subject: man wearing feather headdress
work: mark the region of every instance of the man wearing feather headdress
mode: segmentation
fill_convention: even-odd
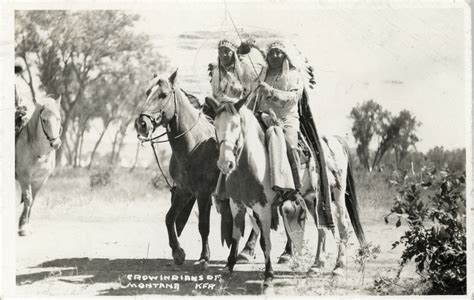
[[[279,182],[274,182],[273,188],[281,193],[284,202],[281,209],[287,231],[291,235],[288,231],[303,232],[304,206],[304,201],[300,193],[302,182],[299,171],[300,165],[300,154],[298,148],[298,132],[301,131],[305,137],[320,168],[322,204],[330,205],[329,189],[324,158],[315,124],[308,103],[308,88],[313,84],[312,71],[307,62],[295,48],[277,40],[269,45],[267,55],[268,69],[266,73],[265,81],[260,83],[257,90],[260,95],[258,102],[258,109],[264,113],[263,118],[274,115],[282,128],[287,150],[287,157],[290,164],[293,181],[288,183],[284,179]],[[327,221],[332,224],[332,219]],[[302,240],[301,236],[296,238]]]
[[[243,42],[238,46],[227,39],[222,39],[218,44],[218,58],[217,64],[210,64],[208,70],[211,78],[212,96],[218,102],[235,102],[245,97],[254,98],[248,95],[254,93],[260,81],[264,79],[267,67],[267,63],[264,54],[255,46],[253,40],[248,40]],[[216,207],[221,216],[221,237],[229,246],[232,236],[232,216],[230,211],[229,200],[226,195],[225,186],[225,176],[220,174],[214,196]],[[212,109],[212,106],[207,103],[204,107],[204,112],[213,119],[215,113]],[[254,102],[247,104],[250,109]],[[206,102],[211,99],[206,98]]]

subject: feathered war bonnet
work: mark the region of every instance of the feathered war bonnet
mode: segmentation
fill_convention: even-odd
[[[231,50],[233,54],[234,60],[233,67],[234,65],[234,71],[240,79],[242,73],[242,69],[240,65],[239,59],[237,51],[238,48],[236,44],[232,42],[227,39],[223,39],[219,41],[218,45],[218,49],[223,48],[227,48]],[[220,71],[228,71],[222,66],[219,55],[218,58],[218,66]]]
[[[286,75],[289,69],[293,68],[299,71],[301,75],[304,79],[304,85],[312,89],[315,84],[313,69],[309,63],[306,57],[302,55],[302,53],[292,44],[286,42],[280,41],[276,41],[269,44],[267,51],[267,56],[271,49],[278,49],[286,55],[286,59],[283,63],[282,70],[282,75]]]

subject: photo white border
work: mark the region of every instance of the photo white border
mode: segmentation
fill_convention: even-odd
[[[41,0],[39,1],[2,1],[0,8],[0,83],[0,112],[1,116],[0,127],[0,141],[1,145],[0,160],[0,184],[1,210],[0,231],[2,235],[2,247],[0,251],[0,266],[2,279],[0,283],[0,298],[11,299],[27,299],[31,297],[17,297],[15,293],[16,289],[15,246],[17,227],[15,207],[14,154],[14,102],[7,99],[14,99],[14,76],[11,71],[14,65],[14,10],[42,9],[93,10],[108,9],[141,10],[152,8],[159,2],[150,0],[132,1],[108,1],[104,0],[90,1],[53,1]],[[466,166],[467,182],[466,186],[467,208],[467,255],[468,292],[467,296],[388,296],[371,298],[396,299],[411,299],[415,297],[430,299],[474,299],[474,285],[473,278],[474,260],[471,256],[473,252],[473,240],[472,236],[474,223],[472,218],[473,208],[472,200],[474,196],[472,177],[472,171],[474,167],[472,134],[473,123],[472,108],[472,44],[471,34],[472,14],[471,1],[451,1],[447,0],[429,1],[382,1],[300,1],[321,9],[352,8],[463,8],[465,12],[465,54],[466,132]],[[370,296],[318,296],[318,299],[365,299]],[[227,2],[292,3],[295,1],[236,1],[228,0]],[[117,297],[117,299],[158,298],[167,298],[167,296],[136,296],[132,297]],[[214,0],[208,1],[186,1],[182,0],[178,3],[223,2]],[[245,296],[246,299],[261,299],[261,296]],[[66,297],[77,299],[90,299],[93,297]],[[50,299],[59,297],[33,297],[37,299]],[[274,298],[290,299],[290,296]],[[116,298],[107,295],[107,299]],[[160,2],[177,2],[169,0]]]

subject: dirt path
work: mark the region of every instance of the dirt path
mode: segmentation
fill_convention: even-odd
[[[95,209],[109,214],[93,218],[89,216],[91,207],[85,212],[78,208],[76,213],[70,210],[63,214],[42,208],[37,217],[32,217],[33,233],[30,237],[17,237],[17,294],[22,295],[110,295],[165,294],[185,295],[196,294],[230,295],[241,294],[260,294],[264,268],[261,250],[257,249],[256,264],[237,265],[232,275],[221,272],[229,251],[220,245],[219,226],[213,225],[210,236],[211,262],[206,270],[202,270],[192,264],[200,255],[200,238],[197,227],[197,213],[193,212],[180,240],[186,253],[186,263],[182,266],[174,266],[168,244],[164,218],[167,207],[146,203],[134,203],[132,211],[129,204],[104,206]],[[278,232],[272,232],[272,259],[275,271],[275,294],[292,295],[327,295],[374,294],[373,282],[380,276],[395,276],[401,249],[392,250],[391,244],[402,232],[402,228],[394,229],[394,225],[385,225],[378,214],[372,214],[364,224],[368,240],[381,247],[381,252],[376,261],[368,262],[364,274],[364,284],[354,258],[357,247],[355,237],[351,236],[347,259],[347,271],[344,277],[334,277],[331,273],[335,260],[335,243],[332,238],[328,238],[328,256],[326,267],[318,274],[309,275],[293,270],[289,265],[276,265],[278,258],[284,247],[285,239],[282,227]],[[308,221],[306,237],[305,256],[308,262],[314,259],[316,240],[316,229]],[[213,207],[210,224],[219,224],[218,217]],[[169,278],[139,278],[134,275],[169,276]],[[148,213],[141,220],[136,213],[141,210]],[[407,268],[403,276],[414,277],[414,273]],[[188,277],[173,278],[172,275],[192,275],[198,278]],[[203,275],[203,280],[199,280],[199,275]]]

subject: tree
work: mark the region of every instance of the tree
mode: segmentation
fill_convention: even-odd
[[[370,100],[357,106],[351,110],[350,116],[354,121],[352,128],[353,135],[358,143],[357,148],[357,154],[361,163],[366,169],[371,170],[380,164],[385,154],[392,150],[395,151],[397,167],[400,166],[401,161],[407,156],[409,148],[414,146],[420,140],[416,135],[416,129],[421,125],[409,111],[403,110],[395,117],[389,112],[383,109],[381,105],[372,100]],[[377,147],[371,165],[369,164],[370,158],[370,153],[369,146],[374,136],[378,139]]]
[[[367,170],[371,170],[369,162],[370,158],[369,146],[375,133],[382,131],[380,127],[388,116],[388,112],[384,111],[381,106],[373,100],[369,100],[353,108],[350,113],[350,116],[354,121],[352,128],[352,132],[357,143],[357,155],[361,163]]]
[[[411,112],[406,110],[402,110],[399,114],[393,121],[394,126],[397,128],[398,133],[395,137],[393,145],[394,150],[396,155],[397,167],[398,167],[403,159],[407,156],[409,147],[416,147],[415,145],[419,140],[416,134],[416,129],[421,126],[421,122],[416,121],[415,116],[412,116]]]
[[[16,13],[16,53],[26,61],[29,78],[29,83],[33,93],[33,65],[37,70],[41,86],[47,94],[57,97],[62,96],[63,129],[62,140],[66,145],[57,152],[57,166],[61,165],[62,149],[69,149],[69,163],[76,164],[78,159],[84,134],[87,130],[90,121],[115,109],[110,106],[121,105],[119,101],[128,98],[122,94],[118,100],[112,95],[101,98],[90,92],[102,89],[111,91],[120,87],[116,78],[127,78],[132,66],[138,73],[146,54],[152,54],[156,65],[164,66],[161,55],[153,53],[149,38],[142,34],[138,34],[132,29],[139,16],[119,11],[25,11]],[[116,101],[117,103],[109,106],[108,101]],[[76,134],[70,134],[71,129]],[[130,83],[137,84],[136,80]]]

